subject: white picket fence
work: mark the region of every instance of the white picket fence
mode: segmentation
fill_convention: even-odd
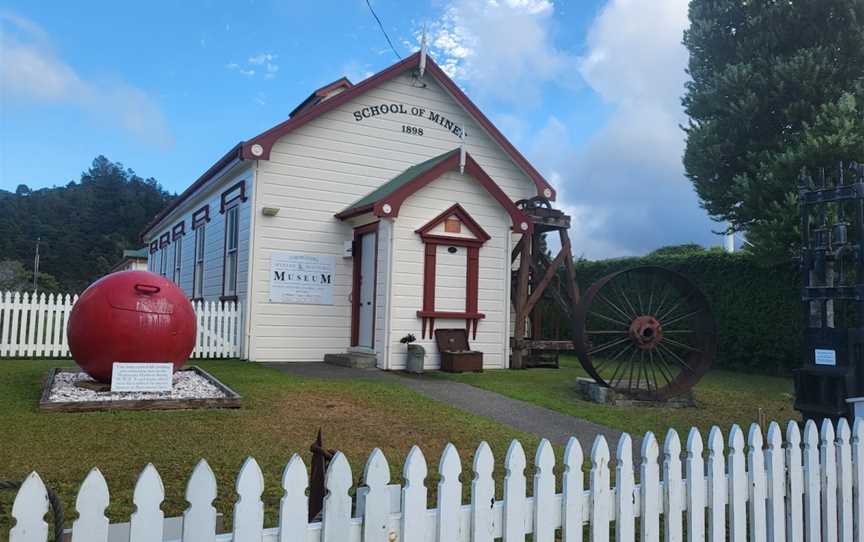
[[[369,456],[355,501],[349,494],[354,478],[344,454],[337,452],[326,473],[326,493],[321,522],[307,523],[307,470],[299,455],[294,454],[283,471],[277,528],[264,528],[263,477],[258,464],[250,457],[243,463],[236,481],[237,500],[233,509],[233,532],[215,535],[217,512],[212,504],[217,494],[216,478],[205,460],[200,460],[187,483],[185,497],[189,504],[182,517],[182,536],[175,541],[303,542],[460,542],[523,541],[530,533],[534,542],[583,542],[609,542],[613,524],[615,542],[644,542],[712,542],[734,542],[862,542],[864,510],[864,423],[858,418],[852,432],[844,419],[835,428],[826,421],[819,432],[813,422],[806,423],[802,437],[797,422],[788,423],[784,446],[781,426],[771,422],[765,442],[758,424],[751,427],[747,441],[738,425],[731,428],[726,449],[720,429],[709,431],[706,456],[701,435],[695,428],[689,432],[683,463],[679,435],[673,430],[666,435],[662,456],[656,438],[649,432],[643,439],[639,464],[634,472],[631,437],[626,434],[618,441],[614,488],[610,481],[610,449],[602,435],[592,445],[587,484],[583,474],[583,448],[575,437],[569,441],[564,452],[560,495],[556,493],[555,454],[548,440],[541,441],[534,457],[533,496],[527,497],[526,456],[518,441],[512,441],[504,460],[503,501],[495,501],[494,461],[491,449],[484,441],[475,452],[471,473],[463,473],[459,452],[448,443],[438,465],[437,507],[427,509],[427,462],[419,447],[411,448],[403,469],[404,486],[391,485],[391,470],[383,453],[377,448]],[[154,465],[147,465],[139,477],[132,497],[136,510],[131,516],[128,542],[162,542],[164,486]],[[82,483],[76,502],[77,517],[72,528],[72,541],[107,542],[110,524],[104,514],[109,502],[108,486],[100,471],[94,468]],[[9,533],[11,542],[44,542],[48,534],[48,502],[44,485],[34,471],[19,490],[11,511],[16,523]],[[470,503],[463,504],[461,478],[470,485]]]
[[[230,302],[198,301],[193,303],[197,319],[196,326],[197,333],[196,344],[191,356],[196,359],[229,358],[236,358],[240,356],[240,334],[241,326],[239,306],[237,302]]]
[[[0,292],[0,358],[26,358],[35,357],[58,358],[70,356],[66,334],[66,328],[72,307],[78,299],[78,295],[62,294],[32,294],[28,292]],[[197,319],[196,345],[192,354],[192,358],[233,358],[240,356],[240,311],[237,302],[222,303],[210,301],[193,303]]]

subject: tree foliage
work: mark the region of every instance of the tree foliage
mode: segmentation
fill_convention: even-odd
[[[799,237],[797,229],[797,180],[802,168],[830,167],[842,160],[864,161],[864,3],[860,0],[691,0],[689,13],[691,25],[683,40],[690,52],[689,73],[691,77],[683,103],[690,120],[685,128],[687,141],[683,165],[706,210],[713,218],[730,222],[736,231],[745,231],[758,254],[774,259],[784,259],[797,252]]]
[[[0,191],[0,242],[0,255],[25,267],[32,285],[32,270],[36,241],[40,237],[40,271],[57,279],[55,288],[65,292],[80,292],[95,279],[107,273],[121,259],[123,249],[140,248],[139,232],[172,198],[154,178],[143,179],[119,163],[112,162],[102,155],[93,160],[89,170],[81,174],[80,182],[71,182],[66,186],[33,190],[21,184],[14,193]]]
[[[2,260],[0,263],[0,291],[17,291],[24,292],[33,290],[33,277],[32,270],[28,270],[21,262],[12,260]],[[56,293],[61,291],[55,278],[51,275],[40,271],[37,281],[37,287],[40,292]]]

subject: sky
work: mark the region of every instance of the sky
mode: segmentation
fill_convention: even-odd
[[[720,245],[719,224],[708,219],[682,169],[685,117],[680,102],[686,80],[687,51],[680,42],[687,23],[687,0],[370,0],[394,46],[392,50],[364,0],[306,2],[277,0],[149,2],[5,0],[0,1],[0,189],[13,190],[21,183],[35,189],[77,181],[97,155],[104,155],[146,177],[155,177],[169,192],[181,192],[233,145],[279,123],[314,89],[344,75],[355,83],[417,50],[425,27],[431,54],[558,191],[558,204],[572,215],[574,254],[594,259],[644,254],[660,246],[693,242],[708,246]]]

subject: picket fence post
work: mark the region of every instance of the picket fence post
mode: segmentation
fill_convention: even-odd
[[[0,358],[31,357],[70,357],[66,334],[70,312],[78,299],[78,295],[17,292],[0,292]],[[236,358],[240,352],[239,315],[241,308],[237,302],[194,301],[193,306],[196,322],[196,339],[191,358]]]
[[[326,493],[321,521],[308,521],[308,471],[300,456],[295,453],[284,468],[279,489],[278,526],[265,527],[264,478],[255,458],[246,458],[237,475],[232,532],[217,535],[217,480],[205,459],[197,462],[185,487],[188,506],[182,516],[182,542],[224,541],[244,542],[312,540],[382,542],[460,541],[480,542],[503,541],[581,542],[587,532],[591,542],[607,542],[614,528],[616,542],[635,542],[637,515],[641,542],[720,542],[728,531],[730,540],[802,542],[815,535],[826,542],[861,542],[864,421],[856,420],[851,430],[844,419],[836,425],[806,423],[803,438],[797,422],[788,423],[785,442],[779,424],[771,422],[764,439],[760,425],[751,425],[745,442],[743,431],[735,425],[729,433],[725,448],[720,428],[711,428],[705,447],[699,430],[689,430],[683,464],[680,438],[674,429],[666,433],[660,462],[660,447],[651,432],[642,439],[639,485],[636,485],[631,436],[622,433],[615,451],[615,485],[611,485],[610,450],[605,437],[598,436],[591,447],[587,489],[584,478],[582,446],[576,438],[570,439],[564,452],[560,495],[556,493],[555,452],[549,440],[541,440],[534,454],[533,497],[527,497],[526,454],[520,442],[512,441],[503,462],[503,501],[495,501],[494,458],[489,444],[480,442],[471,465],[470,502],[463,505],[460,454],[451,443],[444,448],[438,466],[437,505],[427,510],[427,464],[420,447],[412,447],[403,466],[404,483],[396,503],[389,464],[382,450],[375,448],[367,458],[355,503],[351,467],[343,453],[336,452],[325,475]],[[138,476],[133,495],[134,510],[125,527],[129,542],[159,542],[163,540],[165,487],[154,465],[148,464]],[[110,526],[106,514],[110,501],[107,481],[96,467],[83,480],[76,497],[71,542],[108,542]],[[47,489],[35,471],[22,484],[12,505],[9,538],[12,542],[45,542],[49,533]]]

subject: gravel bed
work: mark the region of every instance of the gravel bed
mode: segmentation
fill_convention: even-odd
[[[96,382],[84,372],[61,372],[56,374],[49,396],[49,402],[123,401],[129,400],[196,399],[226,398],[225,394],[205,378],[193,371],[177,371],[173,377],[173,389],[169,392],[133,392],[113,393],[109,390],[103,391],[98,391],[78,385]]]

